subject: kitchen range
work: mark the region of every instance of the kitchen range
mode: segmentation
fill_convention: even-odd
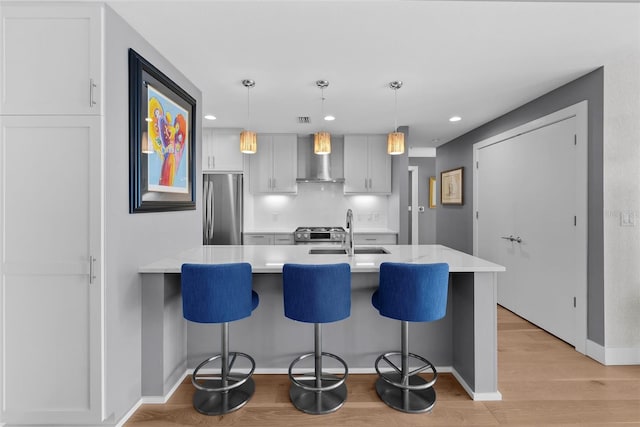
[[[294,240],[296,245],[305,244],[315,244],[319,243],[324,244],[342,244],[345,242],[346,232],[343,227],[298,227],[294,233]]]

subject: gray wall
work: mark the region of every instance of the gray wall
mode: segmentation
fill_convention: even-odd
[[[603,85],[604,71],[601,67],[502,116],[453,140],[437,149],[436,169],[439,178],[440,172],[459,167],[464,166],[463,182],[464,189],[462,206],[442,206],[438,205],[436,223],[438,243],[472,254],[473,242],[472,145],[475,143],[584,100],[588,100],[588,273],[588,301],[587,305],[588,321],[587,338],[604,346],[604,278],[603,223]]]
[[[106,102],[104,119],[105,197],[104,213],[105,217],[105,284],[106,353],[106,414],[109,420],[117,421],[141,398],[141,279],[138,270],[139,266],[201,244],[201,206],[199,189],[201,185],[200,139],[202,94],[196,87],[113,11],[107,6],[105,10],[105,58],[104,97]],[[128,214],[129,184],[128,56],[128,48],[134,49],[195,98],[198,104],[195,111],[196,123],[196,190],[197,210],[179,212]]]
[[[436,209],[429,209],[429,178],[436,175],[436,158],[432,157],[409,157],[409,166],[418,166],[418,204],[425,207],[425,211],[418,214],[419,222],[419,244],[432,244],[436,243]]]

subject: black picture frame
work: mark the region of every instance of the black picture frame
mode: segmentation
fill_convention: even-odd
[[[129,148],[130,162],[129,171],[130,193],[129,213],[134,213],[196,210],[196,195],[194,189],[196,178],[195,157],[196,125],[196,100],[169,78],[134,50],[129,48]],[[152,105],[159,107],[152,110],[154,114],[149,113]],[[148,102],[151,94],[152,104]]]

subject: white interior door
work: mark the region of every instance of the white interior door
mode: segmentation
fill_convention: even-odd
[[[506,266],[506,273],[498,275],[498,301],[502,305],[575,346],[576,342],[576,323],[575,300],[582,286],[576,254],[584,253],[576,224],[579,211],[576,180],[579,157],[576,142],[576,118],[571,117],[480,148],[476,153],[477,167],[477,255]]]
[[[100,250],[100,162],[99,117],[12,116],[0,118],[0,221],[2,229],[2,263],[0,267],[2,345],[2,420],[9,423],[95,423],[101,418],[101,367]]]

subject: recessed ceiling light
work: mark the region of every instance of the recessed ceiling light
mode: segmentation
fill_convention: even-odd
[[[449,118],[449,121],[452,122],[456,122],[461,121],[462,118],[459,116],[453,116]]]
[[[209,114],[207,115],[205,115],[204,118],[208,120],[216,120],[216,116]]]
[[[334,121],[335,119],[336,118],[332,115],[328,115],[324,117],[324,120],[327,121]]]

